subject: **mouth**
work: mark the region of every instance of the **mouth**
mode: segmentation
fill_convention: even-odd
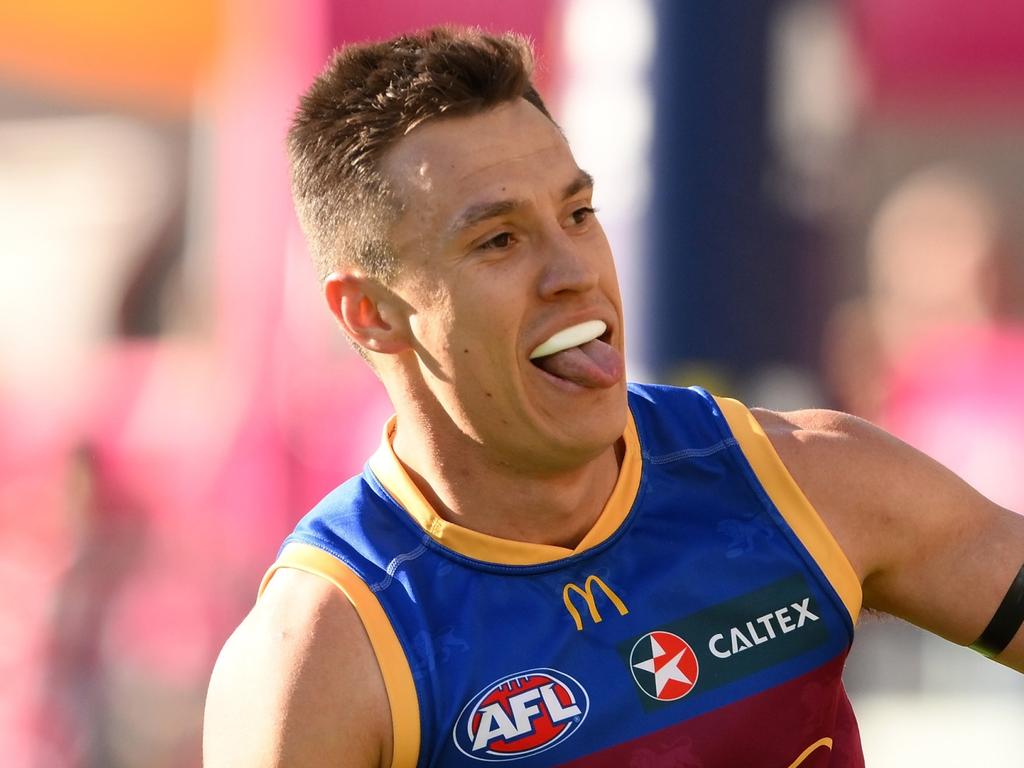
[[[591,320],[558,331],[534,349],[529,356],[532,362],[541,359],[589,342],[608,334],[607,325],[601,320]]]
[[[606,324],[599,320],[590,320],[560,330],[536,347],[529,355],[530,361],[537,368],[551,376],[586,388],[601,389],[613,386],[622,378],[624,366],[621,354],[610,344],[611,334]]]

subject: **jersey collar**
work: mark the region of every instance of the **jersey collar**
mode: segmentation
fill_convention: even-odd
[[[381,445],[369,461],[370,469],[387,492],[431,538],[455,552],[477,560],[506,565],[532,565],[556,561],[578,554],[594,547],[606,540],[620,527],[631,509],[640,485],[642,465],[640,444],[634,417],[629,413],[624,436],[625,448],[616,484],[595,524],[575,548],[523,542],[488,535],[445,520],[439,516],[415,484],[394,452],[393,443],[397,420],[393,415],[385,425]]]

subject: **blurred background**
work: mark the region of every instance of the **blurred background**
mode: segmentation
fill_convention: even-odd
[[[184,768],[198,766],[204,692],[216,652],[252,603],[260,576],[293,523],[328,490],[363,466],[391,409],[374,377],[344,342],[323,307],[290,204],[283,139],[296,100],[335,46],[446,21],[519,31],[533,38],[541,61],[537,79],[583,166],[597,176],[597,205],[616,252],[625,294],[631,377],[705,386],[771,408],[834,406],[872,419],[946,463],[997,502],[1024,512],[1024,5],[1017,0],[521,0],[517,1],[181,0],[175,3],[130,3],[123,0],[0,0],[0,676],[0,753],[12,768]],[[891,619],[863,617],[846,679],[861,721],[868,766],[1024,766],[1024,678]]]

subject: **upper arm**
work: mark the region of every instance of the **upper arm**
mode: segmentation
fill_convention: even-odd
[[[368,638],[354,609],[335,587],[319,577],[284,568],[277,573],[254,608],[224,646],[214,669],[207,698],[203,742],[205,768],[328,768],[376,768],[390,763],[390,716],[383,681]]]
[[[992,503],[940,464],[862,419],[829,411],[801,411],[784,415],[760,410],[754,412],[785,464],[832,532],[862,581],[865,606],[889,612],[962,645],[975,641],[991,619],[1024,559],[1024,517]],[[1024,630],[1020,630],[998,660],[1024,672]]]

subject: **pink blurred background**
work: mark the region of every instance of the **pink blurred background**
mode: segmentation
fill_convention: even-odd
[[[391,410],[376,379],[347,346],[324,310],[290,203],[283,140],[295,102],[335,46],[446,21],[532,36],[541,62],[537,79],[579,155],[598,178],[603,218],[621,262],[634,375],[701,382],[767,406],[833,405],[873,418],[951,465],[999,502],[1024,511],[1024,343],[1020,232],[1024,211],[1024,5],[1014,1],[780,0],[763,13],[765,143],[760,195],[807,243],[808,297],[790,298],[815,318],[748,369],[666,351],[652,341],[674,318],[650,307],[648,290],[672,276],[651,253],[657,227],[648,212],[659,187],[656,129],[666,124],[654,75],[673,64],[665,34],[667,0],[524,0],[514,3],[395,0],[388,2],[185,0],[172,4],[55,0],[21,4],[0,0],[0,597],[0,752],[4,766],[54,768],[197,767],[204,691],[217,650],[251,604],[261,575],[294,522],[327,491],[361,468]],[[914,698],[932,742],[945,702],[963,726],[964,687],[991,702],[989,720],[966,738],[1020,715],[1020,679],[983,662],[957,661],[901,629],[864,627],[864,656],[851,661],[850,686],[878,752],[871,765],[887,765],[885,718]],[[932,766],[962,764],[948,745],[929,758]],[[744,210],[726,211],[742,227]]]

